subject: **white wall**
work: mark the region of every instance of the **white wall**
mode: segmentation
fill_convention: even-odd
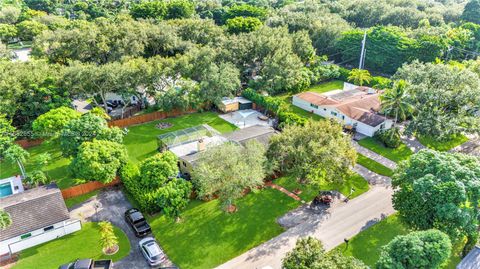
[[[342,113],[336,109],[332,107],[327,107],[329,106],[323,107],[319,106],[318,109],[311,106],[310,103],[297,97],[298,96],[293,96],[292,100],[292,104],[303,109],[314,113],[326,118],[334,118],[348,125],[352,125],[356,124],[356,131],[362,134],[372,137],[376,131],[379,130],[382,124],[377,125],[379,126],[373,127],[358,121],[350,118]],[[388,129],[392,127],[392,121],[387,119],[384,123],[385,125],[384,129]],[[337,116],[332,115],[332,112],[337,113]]]
[[[50,241],[68,234],[72,233],[81,229],[81,222],[78,220],[67,220],[67,221],[58,223],[53,225],[54,229],[48,231],[44,231],[43,228],[31,232],[31,236],[27,238],[23,239],[19,236],[0,242],[0,255],[11,253],[15,253],[28,248]]]

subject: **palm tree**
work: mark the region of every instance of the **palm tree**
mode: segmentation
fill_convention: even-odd
[[[106,221],[103,221],[98,223],[100,227],[100,237],[101,237],[100,241],[104,251],[107,254],[109,254],[115,251],[115,250],[118,246],[118,238],[115,234],[114,231],[113,226],[110,222]]]
[[[366,83],[368,83],[370,82],[372,78],[371,75],[368,70],[360,69],[352,69],[349,74],[348,81],[352,82],[356,85],[362,86]]]
[[[3,230],[9,227],[12,223],[11,217],[10,214],[2,209],[0,209],[0,230]]]
[[[385,113],[390,115],[394,115],[394,126],[396,125],[399,119],[404,120],[411,114],[413,110],[413,106],[410,101],[406,88],[407,84],[404,80],[400,80],[395,82],[392,88],[386,90],[380,97],[382,104],[382,108]]]

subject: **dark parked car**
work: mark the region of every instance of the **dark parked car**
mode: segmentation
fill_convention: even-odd
[[[139,246],[140,250],[147,261],[148,264],[152,267],[160,266],[162,263],[166,261],[166,257],[164,253],[158,244],[153,237],[146,237],[139,242]]]
[[[59,269],[113,269],[113,264],[112,260],[99,260],[95,261],[91,259],[80,259],[82,260],[77,260],[74,262],[66,264],[60,266]]]
[[[151,228],[142,214],[138,209],[134,208],[130,209],[125,212],[125,217],[126,221],[132,228],[134,232],[137,237],[141,237],[145,236],[150,233],[151,233]]]

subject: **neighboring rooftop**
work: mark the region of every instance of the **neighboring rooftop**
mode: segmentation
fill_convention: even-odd
[[[0,241],[22,235],[38,229],[44,228],[49,226],[69,219],[69,214],[60,190],[55,184],[52,184],[44,186],[38,187],[0,199],[0,207],[10,214],[12,221],[12,225],[4,230],[0,231]]]
[[[206,149],[222,144],[228,141],[227,139],[222,136],[216,135],[211,137],[205,136],[206,137],[201,137],[197,140],[182,144],[170,148],[168,149],[178,157],[182,157],[189,161],[194,161],[198,158],[199,148],[199,141],[202,140],[204,145]]]
[[[477,246],[467,254],[457,266],[456,269],[479,269],[480,267],[480,247],[478,246]]]
[[[351,84],[347,84],[350,86],[344,86],[344,90],[336,90],[320,94],[313,92],[304,92],[296,95],[296,97],[318,106],[335,108],[347,116],[361,122],[374,127],[385,121],[385,117],[378,114],[381,108],[381,102],[379,97],[380,93],[371,88],[365,87],[357,87]]]
[[[224,137],[231,141],[233,141],[245,145],[246,142],[254,139],[263,144],[267,145],[269,141],[271,136],[277,132],[274,129],[268,126],[259,125],[255,125],[235,131],[230,133],[224,134]]]

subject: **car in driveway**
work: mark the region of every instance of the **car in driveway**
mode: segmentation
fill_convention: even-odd
[[[151,228],[141,212],[137,209],[135,208],[131,208],[125,212],[125,219],[126,221],[133,230],[134,232],[137,237],[143,237],[151,233]]]
[[[112,260],[102,260],[82,259],[77,259],[76,261],[66,264],[60,266],[59,269],[113,269],[113,264]]]
[[[167,259],[165,254],[156,241],[153,237],[146,237],[139,242],[139,247],[141,252],[145,258],[148,264],[152,267],[156,267],[162,265],[162,263],[166,261]]]

